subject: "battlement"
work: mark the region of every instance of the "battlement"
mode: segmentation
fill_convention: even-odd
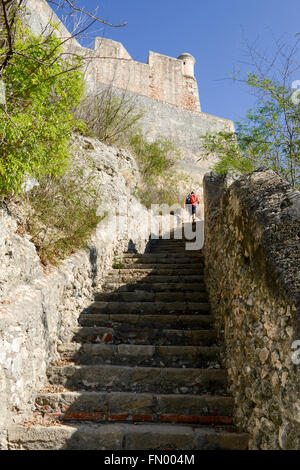
[[[95,52],[96,57],[92,64],[95,71],[96,82],[108,85],[111,84],[115,87],[143,95],[166,103],[185,108],[194,111],[201,111],[197,84],[194,74],[194,66],[195,60],[193,56],[187,53],[181,54],[177,59],[151,51],[149,51],[147,63],[141,63],[133,60],[130,55],[121,43],[109,39],[101,38],[97,38],[95,42]]]
[[[197,112],[201,111],[197,82],[194,76],[194,69],[195,59],[190,53],[184,53],[175,58],[149,51],[147,63],[138,62],[133,59],[123,45],[119,42],[100,37],[95,39],[95,50],[90,50],[88,55],[94,58],[88,65],[86,76],[91,89],[97,88],[97,84],[109,85],[161,101],[182,108]],[[59,35],[63,38],[70,38],[70,33],[61,22],[45,0],[25,0],[26,13],[24,19],[34,33],[38,34],[48,29],[49,22],[53,21],[59,25]],[[73,38],[66,42],[65,48],[74,48],[84,51],[85,49]]]
[[[148,140],[153,140],[163,136],[173,141],[182,155],[181,168],[198,175],[200,183],[203,174],[210,168],[210,161],[199,160],[200,154],[200,136],[226,129],[235,130],[232,121],[201,112],[197,82],[194,75],[195,58],[187,52],[182,53],[176,58],[167,56],[153,51],[149,51],[146,64],[133,59],[122,43],[106,38],[96,38],[94,48],[90,49],[81,46],[61,22],[45,0],[24,0],[26,9],[25,21],[35,34],[40,34],[48,30],[49,22],[55,22],[59,27],[55,33],[64,39],[70,39],[63,44],[66,50],[80,54],[85,58],[84,72],[86,93],[91,96],[99,94],[111,86],[116,96],[123,96],[124,92],[143,113],[139,126]]]

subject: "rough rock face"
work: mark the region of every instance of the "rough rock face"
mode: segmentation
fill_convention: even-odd
[[[20,282],[28,282],[42,274],[42,269],[40,265],[34,245],[30,242],[29,237],[21,237],[16,233],[17,227],[17,221],[9,215],[6,210],[0,208],[0,257],[1,261],[0,274],[0,299],[5,297],[11,290],[15,286]]]
[[[76,323],[78,316],[93,298],[95,286],[99,289],[106,272],[112,265],[116,256],[123,251],[145,252],[149,237],[148,227],[144,222],[148,217],[148,211],[132,196],[132,190],[138,179],[138,171],[134,159],[128,152],[105,146],[94,139],[78,137],[75,141],[78,157],[90,155],[95,163],[93,177],[101,198],[105,203],[100,209],[109,209],[110,217],[100,223],[88,247],[75,254],[63,262],[59,267],[44,272],[34,246],[28,236],[22,237],[16,233],[17,225],[16,220],[3,209],[1,213],[0,228],[0,398],[1,405],[0,432],[0,448],[5,448],[6,430],[11,421],[18,422],[31,414],[36,393],[46,381],[46,369],[48,364],[57,357],[57,347]],[[116,226],[113,216],[114,208],[125,219]]]
[[[109,209],[116,204],[120,204],[120,201],[131,196],[139,181],[140,177],[137,163],[129,151],[104,144],[97,139],[75,135],[72,140],[72,153],[80,165],[85,165],[85,171],[91,174],[95,187],[98,191],[102,204],[104,203],[105,209]]]
[[[300,192],[292,188],[272,171],[259,170],[236,181],[227,188],[226,179],[211,173],[204,177],[205,209],[205,238],[204,253],[206,261],[205,277],[212,310],[215,314],[217,327],[225,342],[223,357],[228,373],[229,388],[235,400],[235,423],[250,433],[250,449],[300,449],[300,422],[299,399],[300,383],[299,344],[293,342],[300,339],[299,305],[300,277],[299,263],[300,259]]]

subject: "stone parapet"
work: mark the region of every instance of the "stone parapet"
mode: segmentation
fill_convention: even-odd
[[[204,176],[205,230],[204,252],[206,265],[205,278],[217,330],[224,341],[223,360],[228,372],[229,387],[235,402],[235,423],[250,434],[250,449],[300,449],[300,417],[299,408],[300,372],[299,355],[300,335],[300,271],[299,267],[300,255],[300,192],[294,189],[271,170],[258,170],[228,185],[226,178],[211,173]]]

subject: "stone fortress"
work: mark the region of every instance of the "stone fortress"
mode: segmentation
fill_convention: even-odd
[[[86,93],[91,95],[100,93],[110,85],[117,95],[126,92],[127,96],[132,98],[137,107],[146,113],[139,124],[145,136],[150,140],[163,136],[174,141],[181,154],[181,161],[179,166],[183,169],[197,175],[198,181],[210,169],[211,161],[199,161],[200,153],[200,136],[227,128],[233,130],[233,121],[201,112],[200,102],[197,82],[194,76],[194,70],[195,58],[188,53],[184,53],[175,58],[150,51],[148,57],[147,64],[135,61],[121,43],[103,37],[95,39],[95,49],[85,49],[73,38],[65,44],[88,56],[85,72],[86,86]],[[43,31],[50,20],[59,24],[60,33],[63,38],[71,36],[45,0],[26,0],[26,14],[27,22],[35,34]]]
[[[94,65],[95,71],[96,81],[108,85],[113,83],[114,87],[127,90],[156,100],[193,111],[197,112],[201,112],[197,82],[194,76],[194,68],[195,60],[193,56],[187,53],[182,54],[176,59],[150,51],[148,55],[147,64],[140,63],[133,60],[127,51],[121,43],[104,38],[97,38],[95,42],[95,51],[103,59],[99,58]]]
[[[130,200],[129,229],[120,223],[120,233],[105,231],[101,222],[86,248],[74,253],[58,267],[45,272],[30,237],[19,233],[16,219],[4,206],[0,208],[0,391],[0,449],[55,450],[59,449],[104,450],[172,449],[177,450],[223,449],[300,450],[300,377],[299,370],[300,306],[299,245],[300,223],[300,193],[272,171],[259,169],[231,183],[229,178],[209,173],[203,179],[205,209],[203,257],[190,260],[180,240],[160,240],[162,249],[157,245],[147,252],[151,232],[147,228],[149,213],[132,194],[133,189],[125,178],[126,171],[133,175],[132,186],[139,176],[136,162],[128,151],[107,146],[93,138],[78,135],[76,144],[78,155],[88,154],[95,162],[94,176],[104,193],[104,199],[122,211],[124,200]],[[95,93],[116,76],[115,90],[128,90],[147,111],[143,124],[149,138],[159,134],[174,137],[182,148],[182,162],[187,168],[190,156],[199,180],[205,169],[197,160],[200,134],[233,124],[229,121],[205,114],[200,109],[196,84],[192,77],[193,60],[188,56],[175,59],[150,54],[148,64],[140,64],[114,56],[128,54],[120,44],[107,40],[97,40],[86,74],[88,92]],[[44,0],[27,0],[29,24],[37,33],[54,14]],[[141,337],[140,327],[147,327],[151,335],[159,319],[163,327],[156,343],[133,343],[134,339]],[[149,80],[142,89],[138,70],[149,73]],[[178,75],[167,74],[169,60]],[[148,274],[141,274],[141,263],[146,261]],[[153,89],[153,77],[164,79]],[[171,84],[176,80],[178,93],[173,94]],[[115,76],[115,65],[109,70],[110,61],[121,68]],[[102,53],[111,54],[100,66]],[[193,80],[193,91],[187,93],[189,80]],[[151,267],[151,256],[155,256],[154,273]],[[61,24],[61,36],[69,34]],[[72,39],[72,47],[82,47]],[[191,315],[181,315],[185,307]]]

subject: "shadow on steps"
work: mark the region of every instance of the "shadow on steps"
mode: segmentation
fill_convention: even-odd
[[[40,428],[40,445],[55,449],[132,449],[190,450],[201,449],[245,449],[247,445],[247,436],[236,431],[232,424],[232,399],[226,394],[226,373],[220,366],[218,344],[203,280],[203,258],[200,251],[191,254],[182,249],[182,240],[165,241],[160,239],[149,244],[149,253],[144,255],[124,254],[123,266],[112,270],[94,303],[80,314],[78,328],[73,333],[72,341],[61,346],[60,351],[62,360],[48,369],[49,388],[36,399],[37,412],[45,416],[56,419],[62,425]]]

